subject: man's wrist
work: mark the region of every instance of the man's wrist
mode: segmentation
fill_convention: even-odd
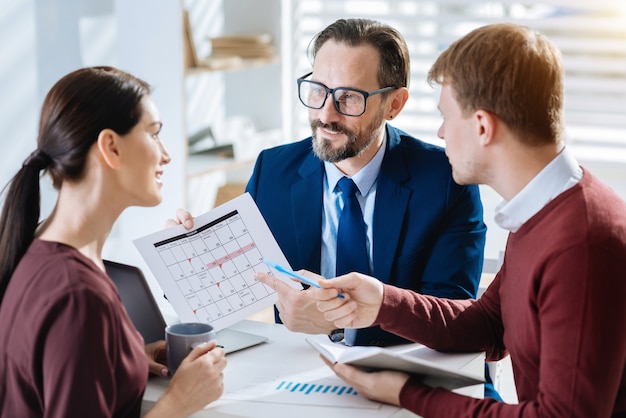
[[[341,342],[344,340],[344,329],[342,328],[338,328],[333,330],[328,334],[328,336],[331,341],[336,343]]]

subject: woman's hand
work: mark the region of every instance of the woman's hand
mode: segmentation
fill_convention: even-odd
[[[218,399],[222,394],[224,389],[223,382],[224,375],[223,371],[227,363],[224,351],[221,347],[217,347],[217,342],[213,340],[208,343],[196,346],[181,363],[171,380],[168,387],[159,400],[146,416],[147,418],[164,417],[173,418],[186,417],[200,410],[210,403]]]
[[[168,376],[168,368],[166,365],[167,360],[166,357],[166,343],[163,339],[149,344],[145,345],[145,350],[146,356],[148,360],[149,366],[149,371],[154,374],[162,376]]]

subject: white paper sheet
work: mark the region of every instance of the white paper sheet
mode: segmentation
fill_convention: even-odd
[[[155,277],[182,322],[208,322],[217,330],[221,330],[254,314],[275,303],[278,298],[273,290],[254,279],[254,273],[258,271],[273,274],[272,270],[261,261],[268,258],[289,267],[289,265],[252,198],[246,193],[194,219],[194,228],[188,231],[181,225],[156,232],[133,241]],[[299,283],[288,281],[293,288],[302,288]]]

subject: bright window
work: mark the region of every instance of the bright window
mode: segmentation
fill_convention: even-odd
[[[363,17],[382,21],[400,30],[408,43],[411,55],[411,72],[410,99],[402,113],[392,124],[426,141],[444,145],[435,135],[441,119],[436,108],[438,92],[425,82],[427,71],[437,55],[453,41],[474,28],[488,23],[506,21],[524,24],[546,34],[562,52],[566,70],[565,95],[566,140],[575,147],[592,149],[601,159],[622,158],[626,163],[626,2],[618,0],[575,0],[525,1],[425,0],[358,0],[303,0],[291,2],[292,40],[293,60],[287,70],[293,81],[291,86],[295,92],[296,78],[312,69],[305,53],[308,43],[317,32],[336,19],[348,17]],[[294,99],[293,103],[292,122],[297,139],[310,135],[306,110]]]

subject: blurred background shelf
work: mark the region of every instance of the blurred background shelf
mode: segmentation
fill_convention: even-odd
[[[281,59],[283,13],[285,13],[285,0],[181,0],[183,56],[181,68],[183,72],[182,81],[184,132],[186,145],[185,166],[185,179],[186,207],[194,214],[200,214],[223,202],[224,196],[235,197],[243,192],[257,156],[262,149],[285,142],[286,120],[283,115],[283,63]]]
[[[280,63],[280,56],[274,56],[269,58],[252,58],[230,57],[209,57],[202,60],[197,64],[203,64],[185,68],[185,74],[189,76],[214,71],[235,71],[262,66]]]

